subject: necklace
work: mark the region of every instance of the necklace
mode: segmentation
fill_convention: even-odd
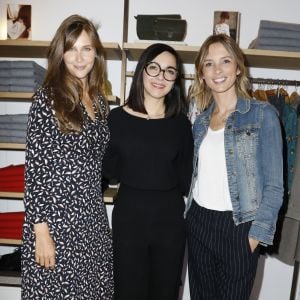
[[[164,116],[165,114],[165,112],[162,113],[154,115],[147,114],[147,120],[153,119],[157,119]]]

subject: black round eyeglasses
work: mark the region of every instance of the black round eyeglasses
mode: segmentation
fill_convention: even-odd
[[[178,75],[178,72],[176,68],[172,67],[167,67],[166,69],[162,69],[160,65],[158,63],[154,62],[150,62],[146,64],[145,68],[144,68],[147,74],[152,77],[156,77],[159,76],[160,73],[163,72],[163,76],[165,80],[170,81],[175,81]]]

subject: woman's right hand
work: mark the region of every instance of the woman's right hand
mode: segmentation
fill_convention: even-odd
[[[46,268],[47,269],[53,269],[55,265],[55,245],[52,237],[51,237],[47,223],[37,223],[39,224],[34,224],[35,238],[35,260],[37,264]]]

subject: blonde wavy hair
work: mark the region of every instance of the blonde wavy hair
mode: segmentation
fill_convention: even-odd
[[[202,45],[196,57],[195,62],[195,79],[189,91],[189,96],[188,94],[189,101],[195,101],[198,109],[201,113],[203,111],[212,103],[213,99],[212,93],[210,89],[203,78],[203,73],[204,61],[207,57],[210,45],[217,43],[222,44],[227,51],[228,51],[235,61],[240,72],[235,82],[236,92],[239,97],[250,99],[248,91],[249,87],[249,82],[248,78],[247,69],[245,65],[244,56],[242,51],[237,44],[232,38],[228,36],[223,34],[217,35],[212,35],[207,38]]]

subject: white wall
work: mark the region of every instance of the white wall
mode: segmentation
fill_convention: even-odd
[[[218,10],[226,10],[237,11],[241,12],[240,37],[240,44],[241,48],[247,48],[249,44],[257,35],[260,19],[299,23],[299,0],[287,0],[283,1],[263,0],[240,1],[232,0],[223,1],[213,0],[208,1],[194,0],[130,0],[129,9],[129,26],[128,43],[137,41],[136,28],[136,22],[134,18],[137,14],[164,14],[179,13],[188,22],[187,33],[185,41],[188,45],[200,45],[208,35],[212,34],[213,22],[213,11]],[[50,40],[63,19],[73,13],[77,13],[90,18],[101,25],[99,32],[103,42],[115,42],[122,43],[123,20],[123,0],[75,0],[71,1],[65,0],[53,0],[49,1],[35,0],[0,0],[0,38],[4,39],[6,30],[6,17],[5,13],[6,3],[27,4],[32,4],[32,39],[37,40]],[[259,268],[252,299],[267,300],[282,300],[289,299],[292,277],[293,267],[282,263],[276,259],[262,256],[260,260]],[[252,77],[259,77],[300,80],[300,71],[274,70],[253,68],[249,71]],[[114,95],[120,95],[121,77],[121,62],[111,60],[108,64],[108,75],[113,87]],[[23,153],[12,151],[8,152],[0,151],[0,167],[12,163],[22,163],[24,159]],[[0,113],[23,113],[28,111],[28,104],[0,103]],[[0,299],[20,299],[19,288],[8,288],[0,287]],[[22,203],[15,201],[0,201],[0,211],[22,209]],[[187,279],[183,294],[183,300],[189,300]],[[9,252],[12,248],[2,247],[0,253]],[[193,66],[188,64],[186,68],[189,73],[193,72]],[[39,59],[39,64],[46,65],[45,60]],[[108,206],[108,211],[110,216],[112,207]],[[129,67],[135,67],[133,62]]]

